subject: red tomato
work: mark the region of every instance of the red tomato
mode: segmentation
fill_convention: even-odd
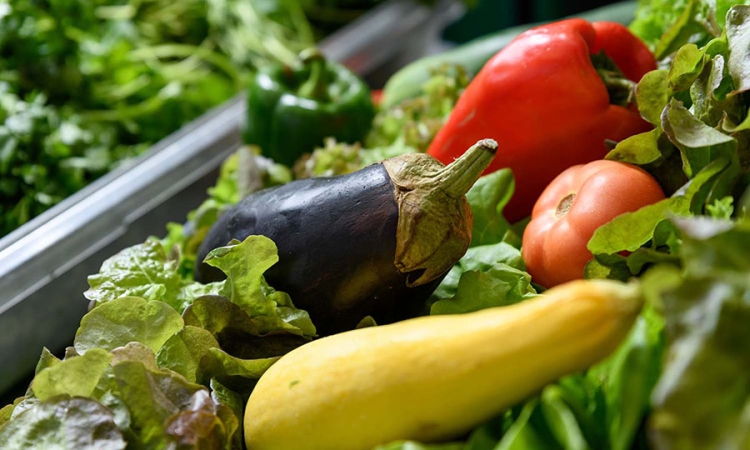
[[[524,232],[522,243],[522,254],[533,281],[548,288],[571,280],[582,278],[585,266],[592,257],[586,246],[596,229],[623,213],[631,212],[664,199],[665,195],[657,181],[649,174],[637,166],[609,160],[599,160],[583,165],[573,166],[564,171],[549,184],[538,199],[533,209],[531,219]]]

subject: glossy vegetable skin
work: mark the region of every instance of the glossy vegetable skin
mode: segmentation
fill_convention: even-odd
[[[299,67],[278,64],[259,71],[247,89],[247,118],[243,132],[243,138],[246,143],[259,146],[263,154],[282,164],[290,166],[303,154],[312,152],[316,147],[322,147],[325,138],[334,138],[342,142],[354,143],[363,140],[370,128],[375,112],[369,88],[358,76],[345,67],[332,61],[327,61],[319,51],[312,49],[301,54]]]
[[[430,78],[433,71],[445,65],[461,65],[472,75],[478,73],[488,60],[507,45],[520,34],[535,26],[543,25],[541,23],[515,26],[478,38],[449,50],[421,58],[403,67],[389,78],[383,90],[382,104],[384,108],[389,108],[407,99],[420,95],[422,87]],[[637,1],[621,1],[574,15],[591,22],[604,21],[609,21],[627,25],[633,21],[637,5]]]
[[[522,254],[533,281],[546,287],[550,287],[583,277],[585,266],[593,256],[586,246],[596,229],[620,215],[657,202],[666,197],[657,181],[647,172],[636,166],[616,161],[602,160],[569,168],[553,180],[544,191],[534,207],[530,221],[523,234]]]
[[[468,314],[421,317],[389,325],[360,329],[313,341],[286,354],[263,375],[249,398],[245,412],[245,438],[248,450],[312,449],[367,450],[397,440],[439,441],[455,438],[536,392],[563,375],[585,369],[603,358],[616,348],[628,332],[639,311],[642,300],[638,286],[611,281],[576,281],[550,290],[545,295],[510,306],[492,308]]]
[[[490,60],[468,86],[442,128],[428,148],[428,153],[444,162],[454,159],[464,151],[466,143],[486,134],[502,144],[504,151],[500,152],[486,172],[508,167],[512,170],[517,184],[514,194],[504,211],[506,218],[513,222],[528,216],[538,196],[550,181],[567,167],[603,158],[607,152],[606,140],[618,141],[651,128],[630,102],[629,92],[642,75],[655,68],[655,61],[648,48],[620,24],[605,22],[590,23],[581,19],[569,19],[534,28],[520,35]]]
[[[221,216],[205,238],[198,253],[198,261],[202,261],[211,249],[225,245],[232,239],[244,240],[248,235],[263,235],[272,239],[278,247],[280,261],[265,273],[266,281],[276,289],[287,292],[296,306],[309,312],[319,334],[325,335],[355,328],[360,321],[370,314],[379,323],[387,323],[415,315],[452,265],[464,254],[471,240],[472,212],[464,195],[494,156],[497,146],[492,141],[481,141],[451,165],[445,166],[424,153],[407,154],[372,165],[353,173],[336,177],[302,179],[252,194]],[[202,262],[196,268],[196,280],[205,282],[221,279],[222,273]]]

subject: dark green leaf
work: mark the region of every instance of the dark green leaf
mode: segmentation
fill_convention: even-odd
[[[494,450],[559,450],[560,446],[551,437],[548,430],[535,426],[534,417],[540,415],[539,404],[538,400],[532,400],[523,405],[521,412],[496,446]]]
[[[607,402],[608,428],[609,440],[612,450],[630,450],[635,436],[650,407],[650,396],[660,374],[662,355],[664,345],[662,333],[663,320],[653,309],[646,309],[635,323],[629,335],[617,351],[606,361],[595,369],[609,378],[603,386],[604,394]]]
[[[565,402],[559,386],[552,385],[545,388],[542,392],[540,402],[540,408],[545,420],[549,427],[549,430],[561,447],[567,450],[589,450],[590,448],[583,434],[575,414]]]
[[[204,329],[212,334],[221,349],[234,356],[244,359],[256,359],[280,356],[309,341],[309,338],[286,331],[279,331],[265,334],[261,334],[257,325],[244,311],[224,297],[216,296],[206,296],[197,299],[184,313],[185,324]]]
[[[215,379],[210,380],[211,395],[215,403],[224,407],[218,409],[218,413],[226,428],[231,442],[232,448],[243,448],[244,444],[243,433],[243,425],[245,401],[240,394],[224,386]]]
[[[618,254],[607,255],[609,254],[600,254],[593,257],[586,265],[584,269],[584,279],[611,279],[615,280],[626,281],[631,278],[633,274],[628,267],[626,258]]]
[[[700,77],[690,86],[690,92],[693,102],[692,113],[700,121],[712,127],[716,127],[729,117],[740,117],[743,112],[743,104],[737,96],[725,96],[733,87],[731,77],[724,77],[725,60],[723,55],[719,54],[709,61]]]
[[[155,445],[163,439],[167,421],[171,416],[189,408],[194,399],[194,394],[206,388],[189,382],[177,373],[165,370],[158,370],[136,361],[122,361],[112,367],[120,396],[130,412],[133,430],[137,432],[139,440],[147,447]]]
[[[657,44],[654,52],[657,60],[660,60],[677,50],[684,45],[690,43],[697,43],[701,45],[718,34],[718,30],[716,30],[711,22],[714,14],[710,6],[698,0],[691,0],[681,9],[674,9],[680,15],[674,21],[666,22],[669,26],[661,36]]]
[[[249,359],[242,359],[232,356],[218,348],[211,348],[201,362],[201,370],[205,379],[214,379],[228,388],[244,396],[248,396],[256,382],[262,375],[278,358],[268,358],[248,360]]]
[[[462,450],[464,447],[463,443],[451,443],[429,444],[424,444],[412,441],[398,441],[383,445],[377,446],[372,450]]]

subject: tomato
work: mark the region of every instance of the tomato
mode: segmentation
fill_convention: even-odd
[[[584,268],[592,256],[587,247],[588,242],[597,228],[623,213],[631,212],[664,199],[665,195],[657,181],[644,170],[634,165],[608,160],[598,160],[587,164],[573,166],[564,171],[549,184],[535,203],[529,223],[524,232],[522,242],[522,254],[534,282],[546,287],[551,287],[571,280],[583,278]]]

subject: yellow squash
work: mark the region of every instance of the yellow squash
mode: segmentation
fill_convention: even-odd
[[[469,314],[423,317],[387,325],[350,331],[313,341],[285,355],[262,376],[248,401],[244,421],[247,450],[369,450],[378,445],[401,439],[412,439],[429,442],[458,436],[538,391],[544,386],[564,375],[585,369],[610,354],[627,334],[642,304],[639,286],[611,281],[572,281],[549,290],[542,296],[511,306],[492,308]]]

